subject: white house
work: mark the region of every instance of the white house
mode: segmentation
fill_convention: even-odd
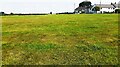
[[[101,13],[110,12],[115,12],[115,9],[118,9],[118,4],[114,4],[112,3],[110,4],[95,4],[94,7],[96,6],[100,7],[100,11],[97,11]]]

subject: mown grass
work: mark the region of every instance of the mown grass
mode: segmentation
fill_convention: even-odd
[[[96,64],[103,65],[111,64],[113,65],[118,64],[118,59],[117,61],[118,53],[118,21],[117,14],[83,14],[81,15],[54,15],[34,16],[35,15],[27,16],[3,16],[2,19],[2,46],[2,52],[3,65],[9,65],[14,64],[21,65],[19,64],[26,65],[30,64],[34,65],[43,64],[43,65],[52,64],[61,64],[63,65],[68,64],[87,65],[92,65]]]

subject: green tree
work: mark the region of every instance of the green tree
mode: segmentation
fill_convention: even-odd
[[[85,13],[89,13],[89,7],[90,9],[92,5],[90,4],[93,4],[89,1],[84,1],[80,3],[79,6],[79,7],[83,7],[88,10],[85,11]]]
[[[84,1],[80,3],[79,6],[80,7],[85,7],[90,8],[92,3],[89,1]]]
[[[12,11],[10,14],[13,15]]]
[[[115,12],[116,13],[120,13],[120,9],[116,9]]]
[[[52,14],[52,12],[49,13]]]

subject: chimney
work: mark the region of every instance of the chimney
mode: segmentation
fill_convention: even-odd
[[[111,3],[111,5],[115,6],[113,7],[116,8],[115,4]]]
[[[112,1],[111,4],[112,5],[113,5]]]

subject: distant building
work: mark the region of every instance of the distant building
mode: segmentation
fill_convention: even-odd
[[[78,14],[83,13],[90,13],[91,11],[92,6],[87,7],[89,6],[81,6],[77,7],[74,11],[74,13]],[[85,3],[92,3],[89,1],[82,1]],[[79,5],[80,5],[80,4],[79,3]]]
[[[91,8],[83,7],[79,7],[77,8],[76,8],[74,12],[77,14],[84,13],[88,13],[92,12]]]
[[[113,3],[109,4],[95,4],[93,7],[97,6],[100,7],[100,12],[99,10],[100,13],[111,12],[115,12],[115,9],[118,9],[118,4],[114,4]]]
[[[120,9],[118,8],[118,4],[116,3],[113,3],[109,4],[95,4],[88,8],[86,7],[80,7],[80,6],[75,9],[74,12],[77,14],[79,14],[83,12],[86,13],[96,13],[96,11],[93,10],[95,6],[96,8],[96,6],[100,7],[100,11],[97,11],[98,14],[99,13],[111,12],[115,12],[116,9]]]
[[[4,12],[0,12],[0,16],[4,15],[5,13]]]

